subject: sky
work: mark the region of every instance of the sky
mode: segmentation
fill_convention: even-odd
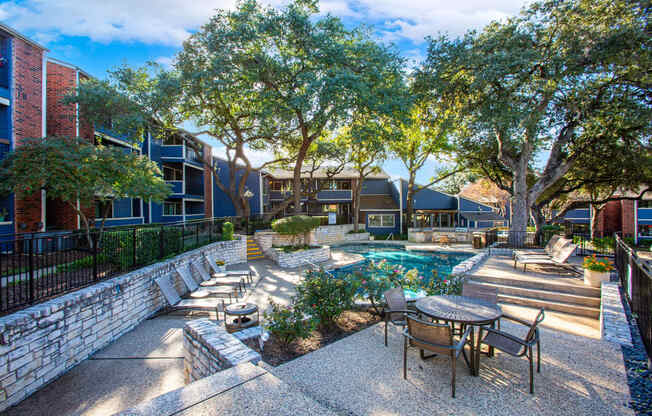
[[[234,8],[235,0],[84,0],[0,0],[0,21],[50,49],[49,56],[74,64],[96,77],[104,78],[108,70],[124,64],[137,67],[149,61],[169,65],[185,39],[201,27],[216,10]],[[362,24],[370,26],[379,42],[392,45],[414,65],[425,57],[425,37],[445,33],[453,36],[462,35],[466,30],[480,29],[489,22],[517,14],[525,4],[523,0],[321,0],[320,11],[338,16],[350,27]],[[406,177],[406,171],[398,160],[387,160],[382,167],[391,175]],[[436,160],[430,160],[418,174],[418,182],[427,183],[438,165]],[[269,156],[264,153],[253,155],[253,162],[261,162]],[[284,0],[264,0],[263,2],[277,7],[283,5]]]

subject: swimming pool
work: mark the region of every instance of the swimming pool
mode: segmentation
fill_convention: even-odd
[[[439,277],[443,279],[449,275],[454,267],[465,260],[473,256],[472,253],[449,251],[443,251],[433,252],[427,251],[407,250],[402,246],[383,244],[348,244],[332,248],[335,250],[339,250],[349,253],[361,254],[366,260],[363,262],[357,263],[334,270],[333,273],[338,276],[364,270],[370,261],[378,262],[384,260],[389,264],[402,266],[407,270],[417,269],[422,276],[427,279],[432,278],[432,271],[436,270]]]

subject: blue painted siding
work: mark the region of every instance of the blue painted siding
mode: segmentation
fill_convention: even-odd
[[[316,198],[320,201],[325,202],[332,201],[336,202],[347,201],[352,201],[352,190],[326,190],[318,193]]]
[[[582,208],[580,209],[576,209],[568,211],[563,218],[562,222],[568,222],[578,224],[590,224],[590,217],[591,217],[589,208]]]
[[[225,193],[220,190],[214,180],[213,185],[213,215],[217,217],[224,216],[231,216],[236,215],[235,209],[231,200]],[[260,177],[258,171],[252,171],[247,178],[245,187],[255,195],[249,200],[251,213],[256,214],[261,213],[260,198]],[[218,169],[220,181],[228,187],[230,170],[228,163],[226,161],[216,158],[213,162],[218,164],[219,170]],[[237,176],[239,184],[243,174],[243,170],[239,170]]]
[[[460,205],[460,211],[465,212],[489,212],[493,211],[491,207],[484,205],[463,197],[459,197]]]
[[[113,201],[113,218],[117,218],[132,217],[132,200],[128,198],[121,199]]]
[[[424,189],[414,195],[414,210],[457,210],[457,198],[431,189]],[[401,183],[403,195],[403,207],[407,207],[407,197],[408,185],[407,181],[401,180]]]
[[[174,194],[183,194],[183,181],[167,181],[165,182],[172,186],[172,188],[171,192]]]
[[[141,218],[112,218],[106,220],[105,225],[107,227],[119,226],[134,225],[138,225],[143,224],[143,219]]]
[[[644,225],[652,224],[652,208],[639,208],[637,209],[637,213],[638,223],[641,224],[646,224]]]
[[[388,179],[365,179],[363,183],[362,188],[361,195],[372,195],[377,194],[388,195],[392,193],[392,186]]]

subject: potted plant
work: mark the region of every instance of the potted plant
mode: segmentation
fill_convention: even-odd
[[[593,287],[601,287],[601,282],[610,280],[610,272],[614,269],[613,265],[609,260],[604,258],[600,259],[593,255],[594,256],[585,257],[583,262],[584,274],[584,283]]]
[[[7,210],[3,208],[4,209],[0,209],[0,222],[4,222],[5,220],[8,216],[8,212]]]
[[[226,270],[226,266],[224,261],[220,260],[216,260],[215,263],[216,264],[218,269],[217,272],[220,273],[224,273]]]

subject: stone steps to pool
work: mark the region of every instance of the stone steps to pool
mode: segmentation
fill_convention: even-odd
[[[600,292],[586,289],[595,289],[586,287],[552,283],[548,284],[540,282],[488,277],[484,276],[472,276],[472,282],[477,285],[496,288],[498,292],[498,301],[502,303],[526,306],[533,308],[542,308],[574,315],[598,319],[600,315]]]

